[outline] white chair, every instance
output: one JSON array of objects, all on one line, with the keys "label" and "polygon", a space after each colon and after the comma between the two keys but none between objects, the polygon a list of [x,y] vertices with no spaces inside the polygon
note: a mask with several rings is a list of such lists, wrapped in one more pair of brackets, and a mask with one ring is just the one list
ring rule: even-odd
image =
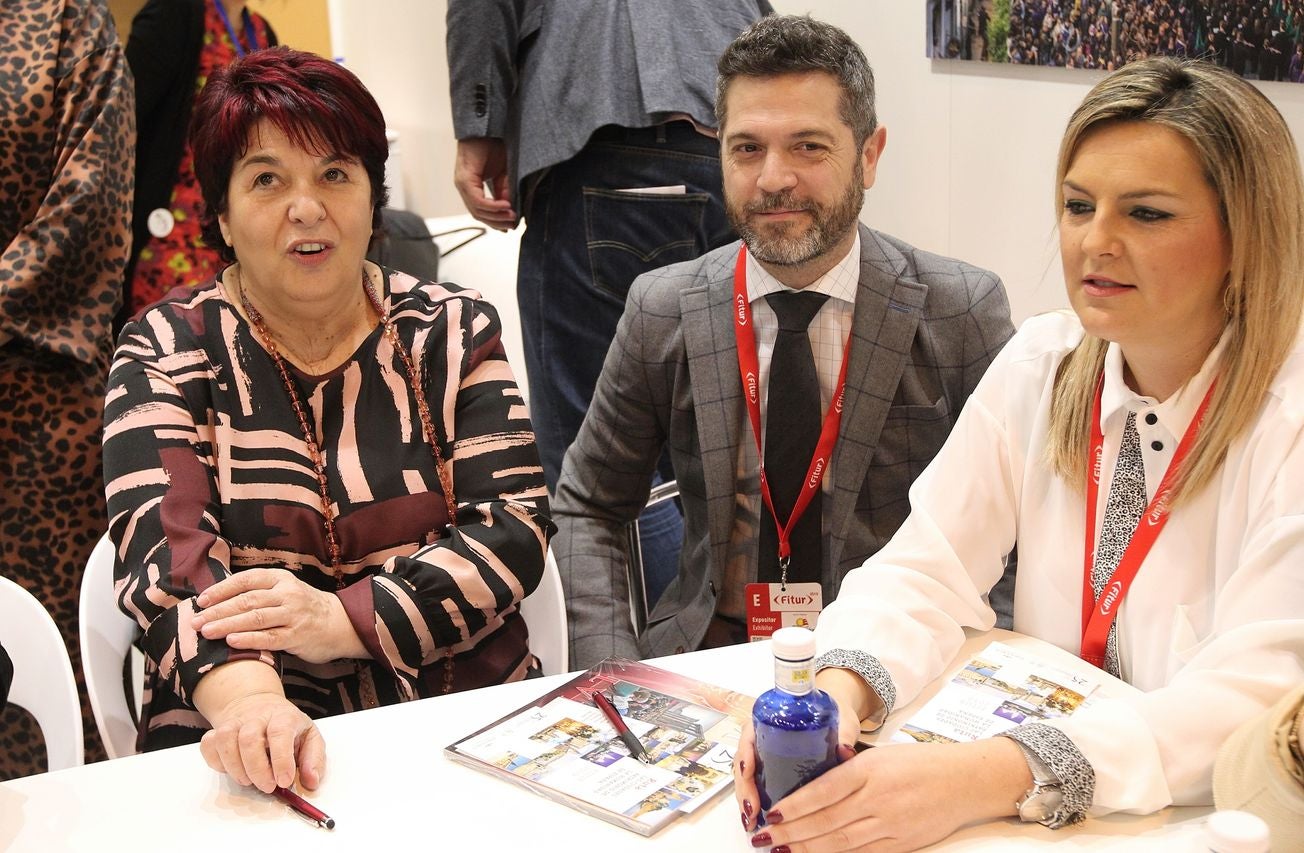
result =
[{"label": "white chair", "polygon": [[[139,709],[143,664],[132,645],[136,630],[136,624],[117,608],[113,582],[115,556],[113,543],[106,534],[97,544],[88,561],[81,585],[79,601],[80,647],[87,691],[97,727],[110,759],[136,754],[136,726],[129,701],[133,701]],[[135,673],[130,700],[124,677],[125,672]]]},{"label": "white chair", "polygon": [[47,750],[47,766],[50,771],[83,765],[84,758],[81,708],[71,662],[58,627],[38,599],[13,581],[0,577],[0,640],[12,661],[14,673],[8,699],[11,704],[27,709],[40,726]]},{"label": "white chair", "polygon": [[536,590],[521,602],[520,611],[529,628],[530,649],[539,659],[545,676],[569,672],[568,641],[568,622],[565,605],[565,598],[558,568],[551,549],[549,548],[542,578]]},{"label": "white chair", "polygon": [[[441,252],[439,267],[440,280],[474,288],[497,309],[501,328],[502,344],[523,397],[528,401],[528,387],[516,289],[519,247],[524,228],[518,227],[506,232],[486,229],[468,213],[427,219],[426,224]],[[467,243],[467,237],[481,231],[479,237]]]}]

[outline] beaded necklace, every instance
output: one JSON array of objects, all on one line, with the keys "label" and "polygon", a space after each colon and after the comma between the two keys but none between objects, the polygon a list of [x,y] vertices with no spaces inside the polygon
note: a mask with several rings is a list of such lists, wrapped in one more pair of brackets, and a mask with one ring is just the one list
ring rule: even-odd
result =
[{"label": "beaded necklace", "polygon": [[[248,299],[241,272],[237,268],[241,304],[252,325],[275,363],[297,419],[316,474],[332,571],[338,591],[345,586],[340,545],[336,528],[324,458],[308,419],[306,410],[285,361],[267,327],[261,314]],[[423,434],[432,451],[438,477],[445,496],[449,528],[455,526],[456,502],[451,475],[440,449],[425,396],[420,386],[411,356],[399,336],[388,311],[380,300],[372,283],[364,270],[362,276],[363,289],[371,305],[380,319],[385,334],[404,366],[409,385],[416,401]],[[369,678],[365,677],[362,665],[356,664],[364,707],[374,707],[378,704]],[[454,668],[451,648],[443,661],[442,693],[451,692]]]}]

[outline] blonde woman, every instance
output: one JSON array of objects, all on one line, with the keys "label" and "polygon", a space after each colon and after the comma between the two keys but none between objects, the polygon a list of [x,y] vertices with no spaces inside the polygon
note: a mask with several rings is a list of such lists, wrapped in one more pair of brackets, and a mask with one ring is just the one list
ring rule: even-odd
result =
[{"label": "blonde woman", "polygon": [[[1299,333],[1304,286],[1304,201],[1297,150],[1279,113],[1256,88],[1212,65],[1155,58],[1127,66],[1098,84],[1071,118],[1060,152],[1056,188],[1063,267],[1072,311],[1035,317],[1007,345],[975,392],[945,446],[911,490],[912,514],[888,546],[848,576],[819,623],[820,685],[840,702],[844,743],[853,742],[858,720],[876,720],[913,699],[958,651],[965,627],[990,628],[995,619],[986,597],[1016,541],[1020,552],[1013,627],[1082,655],[1144,691],[1137,699],[1104,701],[1065,720],[1023,725],[1000,737],[967,744],[886,746],[863,753],[774,805],[752,843],[790,850],[913,849],[940,840],[967,823],[1015,816],[1057,827],[1111,811],[1146,813],[1174,804],[1210,804],[1213,761],[1221,741],[1304,679],[1304,349]],[[744,826],[757,827],[753,750],[745,739],[735,771]]]}]

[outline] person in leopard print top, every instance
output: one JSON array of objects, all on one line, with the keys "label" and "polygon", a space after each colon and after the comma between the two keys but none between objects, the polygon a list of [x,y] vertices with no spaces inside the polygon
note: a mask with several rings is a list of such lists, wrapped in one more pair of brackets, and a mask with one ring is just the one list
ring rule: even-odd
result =
[{"label": "person in leopard print top", "polygon": [[[121,281],[131,241],[132,159],[135,140],[133,83],[105,0],[11,0],[0,5],[0,261],[0,572],[37,594],[59,625],[78,674],[77,595],[84,564],[106,525],[100,459],[101,410],[112,345],[110,327],[121,298]],[[0,726],[0,775],[23,775],[45,769],[42,743],[29,719],[11,708]],[[103,755],[83,689],[83,716],[89,758]]]}]

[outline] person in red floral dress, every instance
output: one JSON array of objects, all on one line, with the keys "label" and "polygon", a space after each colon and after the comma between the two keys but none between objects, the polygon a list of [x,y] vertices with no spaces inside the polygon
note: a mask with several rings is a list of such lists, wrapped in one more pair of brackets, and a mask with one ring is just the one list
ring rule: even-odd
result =
[{"label": "person in red floral dress", "polygon": [[211,279],[224,266],[216,250],[202,242],[200,219],[204,207],[186,138],[192,105],[211,73],[251,51],[278,44],[275,33],[263,18],[247,10],[245,0],[150,0],[134,18],[125,53],[136,79],[138,137],[132,256],[127,272],[124,306],[117,327],[176,287],[194,287]]}]

